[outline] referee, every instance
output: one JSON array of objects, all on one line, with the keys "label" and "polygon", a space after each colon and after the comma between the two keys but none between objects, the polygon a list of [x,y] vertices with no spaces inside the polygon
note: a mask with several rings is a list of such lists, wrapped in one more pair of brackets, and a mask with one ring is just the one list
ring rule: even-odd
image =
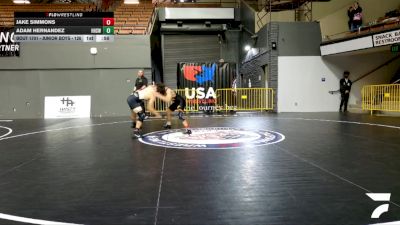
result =
[{"label": "referee", "polygon": [[[138,72],[138,76],[135,82],[135,86],[133,90],[133,92],[135,92],[143,89],[147,87],[148,83],[148,81],[146,77],[144,76],[144,72],[143,70],[139,70]],[[136,126],[136,114],[131,114],[132,124],[132,126],[130,127],[135,128]],[[144,102],[142,102],[142,108],[144,108]]]},{"label": "referee", "polygon": [[144,72],[143,70],[139,70],[138,72],[138,76],[135,82],[135,87],[134,91],[143,89],[143,88],[147,87],[148,83],[148,81],[146,77],[144,76]]}]

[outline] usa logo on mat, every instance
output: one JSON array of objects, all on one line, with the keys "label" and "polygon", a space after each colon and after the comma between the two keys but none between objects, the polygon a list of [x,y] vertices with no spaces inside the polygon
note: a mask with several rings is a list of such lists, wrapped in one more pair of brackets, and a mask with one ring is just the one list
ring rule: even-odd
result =
[{"label": "usa logo on mat", "polygon": [[159,131],[153,132],[143,135],[143,137],[139,139],[140,142],[151,145],[168,148],[189,149],[218,149],[241,148],[246,148],[271,144],[277,143],[284,140],[285,136],[277,132],[264,130],[254,130],[238,128],[222,127],[211,127],[207,128],[192,128],[192,135],[183,134],[184,129],[176,129]]}]

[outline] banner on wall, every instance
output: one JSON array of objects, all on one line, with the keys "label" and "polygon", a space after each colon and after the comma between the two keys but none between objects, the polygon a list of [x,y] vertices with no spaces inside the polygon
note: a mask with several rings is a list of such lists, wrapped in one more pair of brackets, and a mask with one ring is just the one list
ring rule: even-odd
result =
[{"label": "banner on wall", "polygon": [[20,56],[20,47],[19,42],[15,42],[14,37],[14,33],[13,28],[10,28],[0,27],[0,57],[9,57]]},{"label": "banner on wall", "polygon": [[86,118],[90,117],[91,111],[91,96],[45,96],[45,118]]},{"label": "banner on wall", "polygon": [[210,63],[198,63],[182,62],[178,63],[177,84],[178,89],[185,89],[185,95],[188,102],[193,101],[198,102],[200,111],[214,111],[216,100],[216,89],[232,88],[236,75],[236,63],[222,63],[218,62]]}]

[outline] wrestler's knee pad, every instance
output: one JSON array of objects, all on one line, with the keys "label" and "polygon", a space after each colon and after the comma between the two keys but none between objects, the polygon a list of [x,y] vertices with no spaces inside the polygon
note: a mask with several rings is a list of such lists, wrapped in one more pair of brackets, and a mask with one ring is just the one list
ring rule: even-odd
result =
[{"label": "wrestler's knee pad", "polygon": [[142,111],[143,112],[139,112],[138,115],[138,120],[142,122],[145,120],[146,116],[144,112]]},{"label": "wrestler's knee pad", "polygon": [[143,112],[143,108],[140,106],[138,106],[134,108],[133,111],[133,112],[139,114],[137,113]]},{"label": "wrestler's knee pad", "polygon": [[183,111],[179,111],[178,114],[178,116],[179,120],[184,121],[185,120],[184,116],[184,112]]},{"label": "wrestler's knee pad", "polygon": [[144,112],[142,107],[140,106],[139,106],[135,108],[134,107],[133,112],[137,113],[138,117],[138,120],[142,122],[144,121],[146,116]]}]

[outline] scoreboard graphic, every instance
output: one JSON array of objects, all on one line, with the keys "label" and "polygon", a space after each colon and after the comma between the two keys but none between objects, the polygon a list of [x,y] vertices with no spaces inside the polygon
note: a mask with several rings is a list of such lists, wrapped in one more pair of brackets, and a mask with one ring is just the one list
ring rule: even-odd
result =
[{"label": "scoreboard graphic", "polygon": [[14,37],[16,42],[63,42],[67,41],[74,42],[114,42],[114,17],[113,12],[15,12],[14,15]]}]

